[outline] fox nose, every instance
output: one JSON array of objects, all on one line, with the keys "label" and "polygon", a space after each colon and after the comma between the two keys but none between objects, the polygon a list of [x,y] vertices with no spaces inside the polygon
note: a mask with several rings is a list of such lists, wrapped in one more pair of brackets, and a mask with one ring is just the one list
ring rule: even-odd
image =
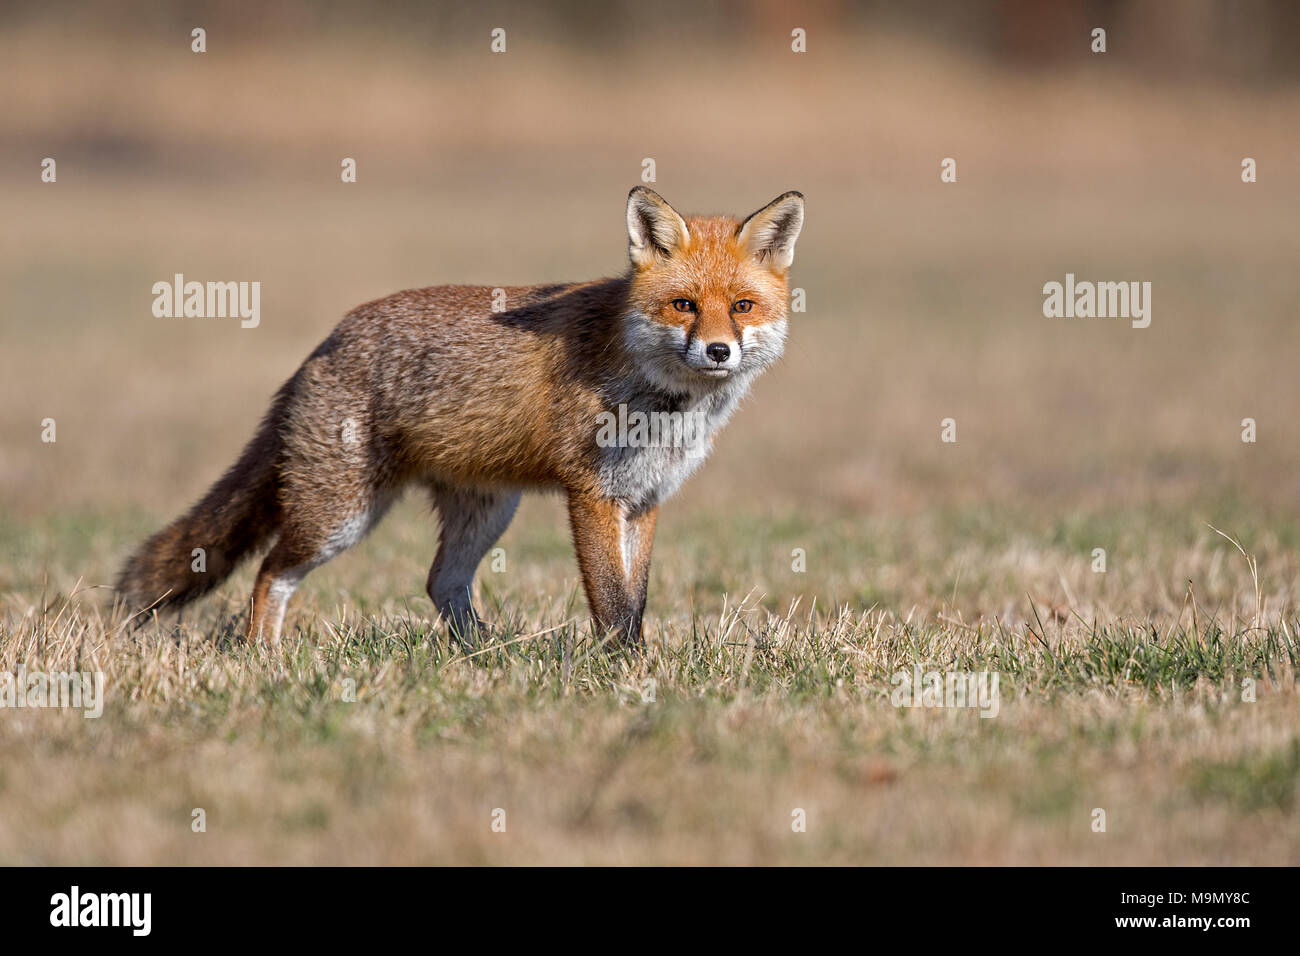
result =
[{"label": "fox nose", "polygon": [[716,363],[721,364],[727,361],[730,355],[730,350],[729,346],[723,343],[710,343],[705,350],[706,354],[710,359]]}]

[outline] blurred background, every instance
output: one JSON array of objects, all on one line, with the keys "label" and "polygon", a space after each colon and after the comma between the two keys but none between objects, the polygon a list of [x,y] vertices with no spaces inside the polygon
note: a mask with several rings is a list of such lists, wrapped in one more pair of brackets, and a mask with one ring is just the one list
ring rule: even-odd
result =
[{"label": "blurred background", "polygon": [[[1009,555],[1008,575],[1026,571],[1016,541],[1047,542],[1085,563],[1096,541],[1128,541],[1135,564],[1151,540],[1140,516],[1158,512],[1179,543],[1201,540],[1207,522],[1225,522],[1286,563],[1275,587],[1290,593],[1300,455],[1296,262],[1300,253],[1300,5],[1279,1],[784,3],[395,3],[216,2],[169,6],[125,1],[9,3],[0,12],[0,448],[4,561],[0,590],[33,589],[43,577],[104,582],[134,539],[194,500],[239,451],[273,392],[350,307],[402,288],[455,282],[503,285],[591,278],[625,267],[624,198],[652,157],[656,188],[681,211],[746,214],[789,188],[808,196],[792,284],[807,290],[807,312],[793,316],[787,360],[759,383],[706,466],[666,512],[663,537],[737,528],[771,543],[772,560],[699,586],[789,598],[806,585],[787,570],[790,549],[814,538],[849,542],[820,580],[837,600],[902,604],[956,588],[947,563],[962,540],[978,540],[977,564]],[[262,282],[261,327],[243,330],[235,320],[155,319],[151,286],[180,272],[193,279]],[[1152,282],[1152,326],[1138,331],[1121,319],[1045,319],[1042,286],[1070,272],[1080,279]],[[517,541],[565,548],[555,501],[526,504]],[[423,517],[408,535],[419,556],[402,585],[418,595],[434,532]],[[1131,610],[1177,596],[1187,577],[1174,569],[1152,581],[1163,596],[1111,595]],[[347,558],[319,573],[362,587]],[[940,443],[941,419],[957,420],[957,444]],[[41,183],[42,158],[57,160],[57,184]],[[356,158],[357,183],[340,182],[342,158]],[[1242,158],[1257,160],[1258,183],[1241,182]],[[940,183],[943,158],[956,159],[957,183]],[[1244,417],[1258,421],[1258,442],[1240,441]],[[57,420],[57,443],[41,442],[42,419]],[[1093,28],[1106,29],[1107,53],[1091,53]],[[206,29],[206,53],[190,52],[193,28]],[[506,53],[489,51],[496,27],[506,30]],[[791,52],[793,29],[806,30],[806,53]]]}]

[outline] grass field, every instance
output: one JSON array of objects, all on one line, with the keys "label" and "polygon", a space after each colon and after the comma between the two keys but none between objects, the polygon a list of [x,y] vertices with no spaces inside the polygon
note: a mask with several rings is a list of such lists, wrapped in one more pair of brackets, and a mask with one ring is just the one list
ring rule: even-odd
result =
[{"label": "grass field", "polygon": [[[525,523],[504,542],[522,581],[484,583],[500,642],[470,656],[447,643],[416,591],[423,516],[407,506],[333,573],[312,580],[286,644],[272,651],[238,643],[238,589],[184,624],[126,636],[98,613],[95,593],[44,594],[36,581],[21,581],[6,603],[4,666],[106,672],[107,707],[97,721],[73,712],[9,711],[0,727],[1,858],[9,862],[182,863],[595,863],[1294,863],[1299,770],[1296,619],[1270,614],[1260,624],[1232,609],[1232,597],[1253,588],[1245,560],[1210,540],[1169,542],[1152,560],[1175,564],[1205,592],[1181,608],[1130,620],[1103,614],[1088,620],[1014,591],[1059,569],[1061,591],[1086,593],[1088,571],[1066,528],[1042,529],[1045,545],[995,540],[960,517],[926,534],[928,545],[978,564],[962,575],[960,560],[915,553],[916,525],[843,522],[831,537],[810,541],[811,564],[869,560],[885,580],[950,572],[951,591],[903,608],[894,598],[846,597],[837,610],[796,601],[788,608],[740,592],[745,582],[768,580],[775,592],[805,591],[781,571],[784,546],[763,522],[732,538],[666,533],[655,578],[649,653],[641,660],[594,650],[557,523]],[[990,720],[973,711],[891,707],[891,676],[919,664],[924,670],[998,672],[1000,707]],[[52,529],[51,550],[72,553],[99,536],[106,561],[119,529],[94,521]],[[971,612],[1006,601],[1013,624]],[[5,529],[6,559],[31,537]],[[191,832],[193,809],[205,809],[207,832]],[[1243,702],[1242,678],[1258,679],[1254,702]],[[1162,534],[1136,515],[1134,537]],[[1094,809],[1106,810],[1106,833],[1092,832]],[[794,810],[806,812],[807,832],[791,831]],[[506,833],[492,831],[495,810],[505,810]]]},{"label": "grass field", "polygon": [[[629,118],[636,73],[525,46],[489,76],[481,62],[305,43],[213,56],[195,71],[185,53],[143,57],[68,36],[0,36],[0,61],[21,76],[56,51],[78,68],[28,88],[4,118],[6,215],[0,225],[0,667],[104,672],[104,716],[61,710],[0,710],[0,863],[1300,863],[1300,566],[1300,390],[1294,276],[1300,191],[1282,170],[1296,153],[1300,96],[1276,91],[1162,87],[1076,71],[1032,80],[896,41],[847,45],[752,76],[666,77],[657,95],[674,108]],[[647,155],[658,159],[658,189],[682,210],[748,212],[788,187],[809,196],[793,281],[809,293],[784,362],[759,383],[712,458],[661,516],[642,659],[595,649],[558,499],[529,498],[502,542],[506,568],[479,576],[495,641],[472,656],[446,641],[423,589],[437,522],[413,495],[365,542],[307,578],[277,649],[237,641],[252,574],[247,567],[206,603],[129,635],[110,614],[106,584],[134,544],[196,498],[238,451],[272,392],[349,307],[399,288],[450,282],[521,283],[592,277],[623,266],[622,201]],[[150,286],[174,274],[263,282],[262,326],[153,319]],[[1044,319],[1041,286],[1066,275],[1153,282],[1153,325]],[[998,713],[892,706],[892,678],[920,669],[998,674]],[[789,123],[751,155],[735,156],[758,106]],[[338,183],[339,157],[359,154],[359,183]],[[1260,183],[1239,182],[1241,156],[1259,157]],[[59,157],[58,184],[39,183],[39,158]],[[959,183],[940,185],[938,160],[959,160]],[[957,419],[958,442],[939,441],[943,418]],[[1258,420],[1258,442],[1240,441],[1244,417]],[[57,420],[57,442],[40,441],[44,418]]]},{"label": "grass field", "polygon": [[[418,590],[430,519],[412,502],[361,547],[309,581],[290,638],[274,651],[238,643],[240,603],[249,575],[185,623],[128,636],[101,615],[96,593],[42,593],[43,582],[18,579],[8,591],[3,666],[106,672],[107,708],[99,720],[57,711],[10,711],[2,724],[0,858],[10,862],[793,863],[1294,863],[1299,771],[1296,617],[1239,610],[1237,598],[1254,593],[1247,561],[1211,532],[1172,534],[1169,516],[1111,515],[1131,543],[1161,541],[1143,559],[1195,582],[1196,600],[1169,592],[1149,616],[1075,615],[1071,605],[1139,602],[1161,591],[1158,573],[1112,591],[1119,569],[1095,576],[1074,540],[1083,527],[1043,526],[1004,538],[975,515],[882,523],[842,517],[808,539],[802,523],[760,521],[721,535],[666,528],[654,578],[648,654],[641,660],[594,650],[559,520],[525,521],[506,535],[507,574],[485,576],[484,593],[499,622],[495,643],[471,655],[447,643]],[[925,669],[999,673],[999,712],[891,707],[892,675]],[[107,562],[130,523],[89,519],[48,527],[41,547]],[[794,583],[786,543],[806,541],[815,586]],[[4,529],[5,568],[34,537],[28,529]],[[206,810],[207,832],[190,832],[193,809]],[[807,832],[791,831],[794,810],[806,811]],[[1094,809],[1106,811],[1106,833],[1092,832]],[[1258,680],[1253,702],[1242,701],[1245,677]],[[495,810],[506,810],[506,833],[492,831]],[[844,588],[837,603],[811,600]]]}]

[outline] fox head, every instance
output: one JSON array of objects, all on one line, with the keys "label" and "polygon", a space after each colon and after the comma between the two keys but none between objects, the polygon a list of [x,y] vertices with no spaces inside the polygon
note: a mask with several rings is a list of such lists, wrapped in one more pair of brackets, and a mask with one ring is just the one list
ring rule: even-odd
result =
[{"label": "fox head", "polygon": [[787,276],[804,218],[803,195],[797,191],[786,192],[742,221],[722,216],[682,218],[658,193],[639,185],[629,193],[627,211],[631,275],[625,341],[638,366],[653,383],[672,392],[698,393],[738,379],[746,379],[775,361],[783,351],[789,302]]}]

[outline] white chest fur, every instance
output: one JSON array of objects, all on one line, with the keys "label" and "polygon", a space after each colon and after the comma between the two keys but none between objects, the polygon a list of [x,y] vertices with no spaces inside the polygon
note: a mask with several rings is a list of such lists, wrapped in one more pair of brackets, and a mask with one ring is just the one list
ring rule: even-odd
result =
[{"label": "white chest fur", "polygon": [[654,506],[670,497],[709,455],[715,434],[727,421],[748,388],[750,376],[738,376],[701,395],[671,407],[638,401],[635,397],[610,412],[598,441],[602,451],[600,478],[604,494],[623,501],[633,510]]}]

